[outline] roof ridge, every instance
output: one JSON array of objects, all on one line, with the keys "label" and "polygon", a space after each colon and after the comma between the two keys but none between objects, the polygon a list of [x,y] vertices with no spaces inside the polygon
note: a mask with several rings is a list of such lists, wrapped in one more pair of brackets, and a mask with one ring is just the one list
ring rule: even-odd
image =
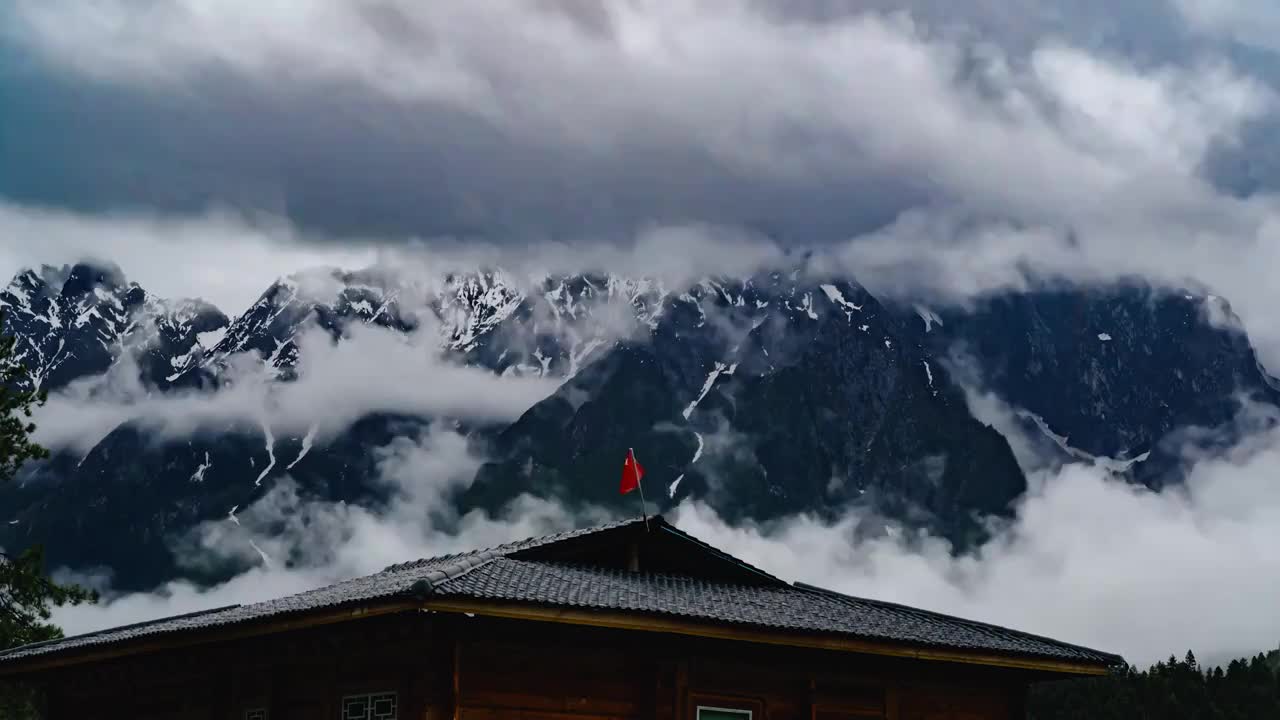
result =
[{"label": "roof ridge", "polygon": [[[501,559],[507,559],[505,554],[484,551],[469,556],[456,563],[442,567],[433,568],[419,581],[428,583],[433,593],[440,585],[463,576],[480,567],[484,566]],[[414,587],[411,587],[408,592],[412,592]]]},{"label": "roof ridge", "polygon": [[890,601],[859,597],[826,588],[797,581],[793,584],[796,588],[830,597],[845,604],[860,602],[894,609],[917,615],[944,620],[982,630],[1004,632],[1062,647],[1090,653],[1117,662],[1122,662],[1123,658],[1116,654],[1081,645],[1066,642],[1049,637],[987,622],[970,619]]},{"label": "roof ridge", "polygon": [[[480,555],[503,556],[573,538],[618,528],[642,522],[639,518],[628,519],[538,536],[533,536],[481,549],[426,557],[389,565],[379,572],[396,572],[455,559],[461,560],[465,558]],[[658,521],[666,526],[670,526],[659,514],[650,519]]]},{"label": "roof ridge", "polygon": [[[690,581],[721,586],[730,589],[748,589],[762,586],[743,582],[711,579],[694,575],[661,571],[643,570],[634,571],[613,567],[605,567],[588,563],[551,559],[533,559],[508,556],[500,556],[493,559],[509,562],[525,563],[549,567],[575,569],[630,578],[643,577]],[[778,589],[791,588],[790,584],[783,582]]]}]

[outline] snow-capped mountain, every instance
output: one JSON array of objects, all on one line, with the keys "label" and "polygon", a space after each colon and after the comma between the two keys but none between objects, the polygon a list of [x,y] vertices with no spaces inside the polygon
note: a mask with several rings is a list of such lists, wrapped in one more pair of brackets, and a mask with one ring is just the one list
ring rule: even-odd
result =
[{"label": "snow-capped mountain", "polygon": [[[524,492],[571,504],[619,507],[612,476],[628,446],[645,458],[647,487],[660,488],[659,508],[696,497],[728,517],[764,520],[798,512],[836,515],[856,505],[930,530],[963,545],[982,536],[982,516],[1001,515],[1026,488],[1024,476],[1005,438],[974,417],[950,369],[957,347],[977,358],[983,380],[1068,452],[1127,461],[1181,424],[1217,425],[1229,418],[1235,390],[1267,385],[1246,338],[1211,319],[1198,300],[1127,288],[1066,289],[993,300],[969,312],[886,306],[851,278],[815,278],[791,269],[743,278],[705,278],[673,288],[655,280],[614,275],[525,276],[494,269],[428,278],[386,270],[305,272],[276,282],[234,320],[201,301],[167,302],[124,280],[118,270],[85,265],[20,273],[0,298],[23,359],[43,388],[58,392],[77,379],[130,370],[154,396],[229,389],[247,361],[284,388],[305,371],[308,336],[352,344],[355,328],[373,326],[420,341],[421,351],[492,374],[554,379],[554,390],[512,423],[470,421],[462,426],[486,461],[471,485],[453,499],[458,509],[498,510]],[[0,545],[43,543],[54,565],[111,567],[120,587],[145,587],[177,574],[216,579],[228,568],[177,568],[172,540],[203,521],[228,521],[288,475],[306,496],[361,504],[385,500],[376,481],[380,448],[450,418],[377,411],[331,435],[258,423],[223,423],[171,437],[145,423],[124,421],[87,451],[66,451],[31,469],[21,485],[0,490]],[[1168,372],[1156,376],[1143,368],[1154,361]]]},{"label": "snow-capped mountain", "polygon": [[465,275],[450,274],[428,283],[383,271],[349,272],[324,269],[276,281],[245,313],[236,318],[198,363],[191,363],[181,375],[214,374],[234,356],[252,352],[286,378],[298,359],[300,335],[314,327],[324,328],[336,341],[349,323],[369,324],[409,333],[427,326],[436,336],[440,347],[455,355],[460,362],[508,373],[571,376],[586,357],[612,334],[605,319],[592,312],[601,305],[615,305],[621,297],[636,310],[630,321],[651,324],[655,304],[660,304],[665,294],[647,282],[608,277],[559,277],[515,278],[498,269]]},{"label": "snow-capped mountain", "polygon": [[230,321],[218,308],[198,300],[167,301],[150,294],[135,283],[126,283],[118,268],[83,263],[59,268],[48,267],[20,272],[0,294],[0,310],[5,313],[5,331],[17,336],[16,358],[27,366],[33,384],[41,389],[54,392],[76,379],[99,375],[126,356],[138,362],[145,379],[162,388],[215,344],[218,335]]}]

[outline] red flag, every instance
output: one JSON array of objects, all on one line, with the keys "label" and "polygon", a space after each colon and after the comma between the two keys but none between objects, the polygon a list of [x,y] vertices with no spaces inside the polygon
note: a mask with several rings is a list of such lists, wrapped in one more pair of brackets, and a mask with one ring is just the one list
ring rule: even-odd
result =
[{"label": "red flag", "polygon": [[633,449],[629,449],[627,456],[624,462],[623,471],[620,487],[620,494],[626,494],[637,488],[644,473],[643,469],[636,459],[634,453]]}]

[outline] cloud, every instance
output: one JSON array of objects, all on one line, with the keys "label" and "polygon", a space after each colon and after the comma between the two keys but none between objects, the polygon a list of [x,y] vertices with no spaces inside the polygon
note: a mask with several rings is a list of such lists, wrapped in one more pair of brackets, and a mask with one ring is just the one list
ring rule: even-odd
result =
[{"label": "cloud", "polygon": [[1173,5],[1177,8],[1193,30],[1212,36],[1223,37],[1247,45],[1273,51],[1280,49],[1276,39],[1280,29],[1280,9],[1266,3],[1255,3],[1244,0],[1174,0]]},{"label": "cloud", "polygon": [[958,348],[953,348],[944,361],[952,381],[962,388],[970,414],[977,420],[991,427],[1005,437],[1019,466],[1026,475],[1060,467],[1062,456],[1061,449],[1054,446],[1053,439],[1038,428],[1034,433],[1029,428],[1028,418],[1016,408],[1010,405],[984,382],[978,361]]},{"label": "cloud", "polygon": [[[495,235],[505,241],[618,231],[647,223],[709,222],[762,228],[881,223],[894,188],[844,173],[812,139],[831,135],[827,95],[844,87],[850,61],[867,64],[882,33],[872,25],[841,35],[775,26],[739,7],[705,16],[690,4],[612,4],[596,26],[550,4],[447,8],[399,2],[313,4],[231,4],[202,9],[185,2],[147,8],[128,2],[107,2],[90,10],[74,3],[21,3],[5,10],[3,42],[20,61],[0,81],[0,93],[24,99],[4,109],[13,143],[1,157],[22,171],[0,179],[0,191],[14,199],[95,209],[148,203],[188,212],[214,200],[266,210],[348,234],[384,230],[429,235]],[[85,128],[77,118],[82,102],[117,121]],[[832,169],[825,183],[801,182],[815,161]],[[816,222],[812,215],[841,197],[839,217]],[[57,138],[76,137],[74,158]],[[794,51],[813,39],[821,54]],[[258,19],[251,28],[238,21],[250,10]]]},{"label": "cloud", "polygon": [[1086,285],[1138,280],[1171,290],[1215,294],[1230,301],[1232,325],[1237,316],[1267,366],[1280,367],[1280,334],[1272,320],[1272,310],[1280,299],[1266,269],[1280,259],[1280,216],[1269,199],[1237,200],[1203,194],[1205,214],[1188,213],[1193,204],[1165,207],[1165,212],[1135,217],[1123,215],[1062,224],[1040,219],[1020,221],[993,219],[955,205],[907,212],[889,227],[851,241],[836,253],[838,266],[852,272],[875,294],[964,305],[986,293],[1031,290],[1050,280],[1066,280]]},{"label": "cloud", "polygon": [[775,241],[746,230],[697,224],[651,225],[610,237],[608,242],[545,239],[528,245],[445,237],[412,240],[375,235],[339,243],[325,235],[302,229],[282,217],[240,212],[226,209],[188,216],[136,210],[99,214],[28,206],[0,201],[0,251],[0,278],[10,278],[23,268],[98,260],[118,265],[129,280],[163,298],[201,297],[233,316],[245,310],[277,279],[302,273],[308,278],[323,277],[323,269],[369,270],[418,284],[439,283],[449,272],[472,273],[485,268],[502,268],[526,290],[545,275],[602,272],[653,278],[675,288],[708,274],[739,276],[785,261],[785,254]]},{"label": "cloud", "polygon": [[48,404],[37,412],[35,440],[47,446],[87,452],[109,432],[124,422],[135,422],[167,438],[187,436],[203,430],[221,429],[230,425],[271,427],[273,431],[301,435],[314,427],[320,441],[330,438],[369,413],[394,413],[475,421],[511,421],[555,389],[557,379],[498,375],[484,370],[460,365],[444,359],[435,335],[429,329],[410,334],[362,324],[351,324],[338,342],[317,326],[302,333],[296,381],[276,383],[274,369],[249,356],[236,356],[224,383],[217,390],[156,393],[143,386],[127,355],[104,376],[81,379],[49,398]]},{"label": "cloud", "polygon": [[379,261],[379,249],[375,243],[338,245],[318,243],[279,218],[247,216],[227,209],[189,216],[164,215],[153,212],[121,212],[102,215],[14,204],[0,199],[0,277],[6,281],[22,268],[75,263],[84,260],[108,261],[122,268],[129,279],[161,297],[172,298],[199,296],[231,315],[245,310],[275,279],[315,266],[365,267]]},{"label": "cloud", "polygon": [[[455,110],[488,123],[508,137],[606,155],[630,147],[698,147],[717,160],[756,174],[791,179],[814,171],[847,172],[849,164],[890,167],[901,173],[934,166],[969,184],[978,178],[957,176],[983,162],[1018,165],[1024,171],[1055,169],[1069,156],[1018,83],[1040,80],[1054,89],[1077,89],[1067,100],[1094,111],[1123,94],[1137,101],[1122,107],[1128,122],[1097,124],[1115,136],[1114,125],[1144,133],[1161,129],[1140,126],[1169,109],[1164,91],[1137,77],[1120,88],[1116,69],[1067,49],[1041,48],[1032,56],[1034,78],[1017,77],[1008,57],[927,33],[907,16],[870,13],[843,16],[818,24],[784,23],[739,3],[607,3],[590,24],[558,4],[430,8],[402,2],[305,6],[277,2],[268,12],[256,3],[258,21],[248,28],[239,21],[246,9],[230,2],[208,10],[186,1],[148,8],[118,0],[85,11],[72,3],[20,2],[15,17],[29,46],[79,74],[131,85],[183,90],[217,69],[256,82],[306,86],[334,83],[357,86],[397,101]],[[1040,163],[1023,163],[996,151],[1008,140],[1045,155]],[[1106,97],[1087,94],[1080,80],[1101,81]],[[1102,168],[1079,167],[1088,180],[1107,180]],[[973,91],[986,82],[995,95],[990,101]],[[1211,88],[1228,93],[1232,83],[1219,83]],[[1192,143],[1199,129],[1182,128]]]},{"label": "cloud", "polygon": [[[1203,150],[1257,111],[1263,85],[1205,48],[1159,54],[1166,62],[1137,64],[1118,52],[1134,43],[1090,43],[1116,14],[1146,20],[1131,31],[1139,35],[1179,14],[1134,1],[1108,14],[1087,8],[1070,19],[1056,3],[957,9],[937,2],[772,5],[767,3],[607,2],[588,12],[568,2],[430,7],[400,0],[355,3],[227,2],[211,7],[189,0],[156,5],[23,0],[8,10],[6,42],[28,60],[15,69],[14,136],[30,140],[52,132],[23,115],[46,95],[54,106],[107,90],[136,100],[120,107],[95,102],[98,113],[127,117],[103,132],[117,133],[64,167],[67,178],[40,180],[43,166],[59,163],[56,147],[0,188],[15,198],[96,206],[145,201],[188,210],[212,199],[258,207],[348,234],[393,228],[429,235],[489,235],[500,241],[633,229],[640,224],[698,222],[749,227],[800,242],[845,238],[884,223],[909,206],[958,197],[1003,211],[1005,203],[1076,213],[1119,191],[1165,197],[1180,186]],[[129,176],[116,178],[114,147],[136,147]]]}]

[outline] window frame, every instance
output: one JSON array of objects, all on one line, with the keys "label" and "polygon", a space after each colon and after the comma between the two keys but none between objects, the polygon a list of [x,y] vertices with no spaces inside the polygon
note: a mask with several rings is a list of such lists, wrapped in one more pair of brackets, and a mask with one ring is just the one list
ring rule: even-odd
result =
[{"label": "window frame", "polygon": [[816,720],[820,714],[829,714],[849,718],[886,718],[886,710],[882,708],[834,703],[813,704],[809,717]]},{"label": "window frame", "polygon": [[[379,697],[390,696],[394,699],[394,720],[400,720],[400,694],[398,690],[387,689],[371,691],[350,692],[340,695],[338,707],[339,715],[339,720],[346,720],[346,702],[350,699],[356,699],[361,698],[370,699]],[[370,702],[366,707],[365,720],[372,718],[373,706]]]},{"label": "window frame", "polygon": [[714,706],[710,705],[696,704],[694,708],[694,720],[702,720],[701,712],[705,710],[742,716],[742,720],[755,720],[755,713],[753,709]]}]

